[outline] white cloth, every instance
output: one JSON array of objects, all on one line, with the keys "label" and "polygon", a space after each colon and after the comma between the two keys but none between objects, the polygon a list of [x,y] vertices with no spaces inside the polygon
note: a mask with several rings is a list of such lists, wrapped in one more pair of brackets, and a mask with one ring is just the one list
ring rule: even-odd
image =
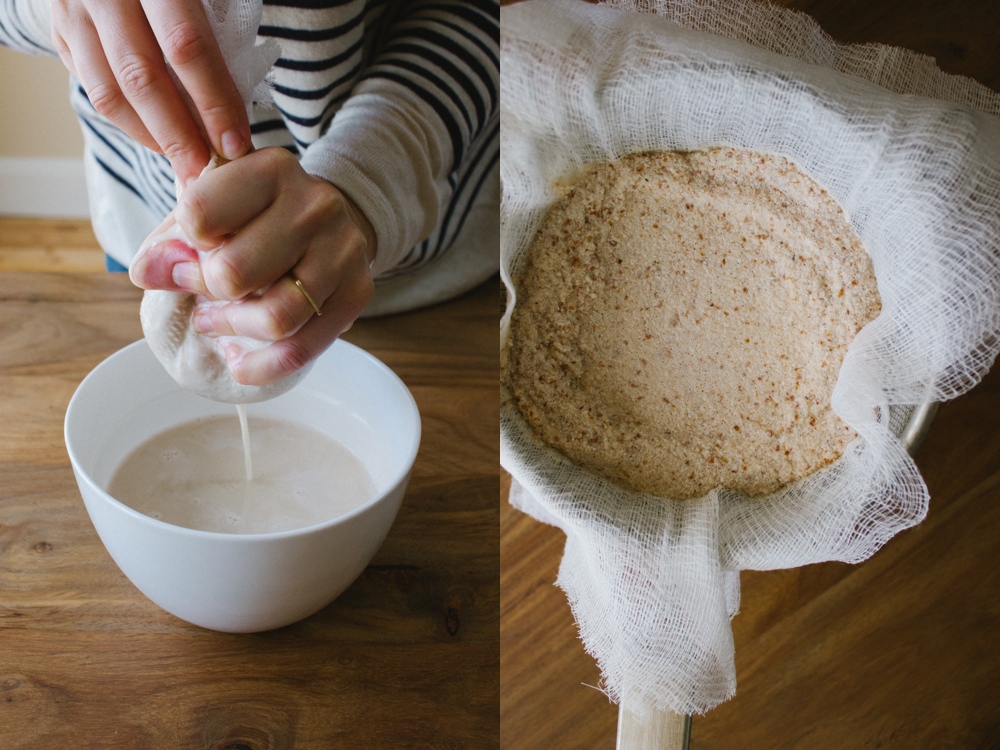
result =
[{"label": "white cloth", "polygon": [[792,567],[825,560],[862,561],[899,531],[921,521],[927,510],[927,487],[894,432],[899,407],[955,397],[979,382],[1000,347],[1000,120],[1000,97],[974,82],[942,74],[922,56],[877,45],[839,46],[802,14],[751,0],[672,0],[625,4],[627,11],[569,0],[545,0],[502,9],[501,272],[508,289],[508,309],[501,323],[501,346],[516,299],[513,284],[539,222],[556,195],[553,185],[589,163],[649,149],[693,150],[722,144],[781,154],[793,160],[838,199],[872,258],[884,311],[856,337],[842,366],[831,408],[860,434],[838,462],[771,496],[753,500],[719,489],[695,501],[675,502],[626,491],[587,473],[537,442],[505,393],[501,394],[501,463],[516,479],[511,503],[567,533],[558,581],[570,601],[584,645],[600,664],[605,692],[633,709],[702,713],[734,694],[736,683],[729,618],[738,608],[738,570]]}]

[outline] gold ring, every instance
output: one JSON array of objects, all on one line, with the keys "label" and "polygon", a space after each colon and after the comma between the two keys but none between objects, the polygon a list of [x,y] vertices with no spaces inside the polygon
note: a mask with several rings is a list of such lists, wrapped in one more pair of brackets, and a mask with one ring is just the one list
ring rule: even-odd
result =
[{"label": "gold ring", "polygon": [[318,317],[322,314],[320,308],[305,288],[303,284],[294,274],[290,274],[290,276],[307,301]]}]

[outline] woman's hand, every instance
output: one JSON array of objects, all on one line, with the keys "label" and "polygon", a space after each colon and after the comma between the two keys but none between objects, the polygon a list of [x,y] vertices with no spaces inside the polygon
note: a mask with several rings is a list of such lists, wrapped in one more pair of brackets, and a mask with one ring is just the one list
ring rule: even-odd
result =
[{"label": "woman's hand", "polygon": [[[358,318],[374,292],[370,268],[375,256],[375,233],[365,217],[344,194],[325,180],[305,173],[294,156],[282,148],[267,148],[208,171],[184,190],[174,218],[202,256],[175,240],[152,246],[137,258],[129,272],[133,281],[143,288],[195,292],[205,297],[192,314],[195,330],[210,336],[242,336],[275,343],[259,349],[244,351],[233,341],[223,347],[230,370],[239,383],[258,386],[282,379],[316,358]],[[322,313],[318,316],[304,293],[295,284],[296,277]]]},{"label": "woman's hand", "polygon": [[[51,0],[53,42],[61,60],[84,88],[94,107],[133,139],[154,150],[167,155],[182,186],[198,175],[210,160],[210,149],[228,159],[236,159],[249,151],[250,131],[245,107],[227,69],[200,0]],[[194,113],[168,73],[168,61],[189,96]]]}]

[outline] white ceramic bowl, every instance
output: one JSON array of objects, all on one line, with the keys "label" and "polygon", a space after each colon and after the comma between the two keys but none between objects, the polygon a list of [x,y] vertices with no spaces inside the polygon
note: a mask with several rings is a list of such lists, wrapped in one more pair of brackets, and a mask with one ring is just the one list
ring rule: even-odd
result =
[{"label": "white ceramic bowl", "polygon": [[143,340],[123,348],[96,367],[81,383],[69,404],[64,425],[67,449],[85,505],[102,542],[125,575],[152,601],[181,619],[210,629],[232,632],[255,632],[281,627],[307,617],[330,603],[360,575],[385,539],[402,500],[420,440],[420,418],[415,402],[405,385],[385,365],[361,349],[339,340],[318,361],[300,385],[276,399],[247,406],[250,414],[288,419],[318,429],[348,447],[367,467],[378,489],[371,500],[345,515],[305,528],[265,534],[227,534],[181,528],[139,513],[111,497],[105,490],[117,467],[132,449],[159,432],[186,421],[213,414],[235,414],[234,406],[210,401],[183,390],[169,377]]}]

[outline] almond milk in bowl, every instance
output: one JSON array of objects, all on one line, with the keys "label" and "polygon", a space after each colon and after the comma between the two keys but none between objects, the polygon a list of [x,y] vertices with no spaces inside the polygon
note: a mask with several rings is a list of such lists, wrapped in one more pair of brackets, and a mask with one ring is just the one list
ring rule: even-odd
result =
[{"label": "almond milk in bowl", "polygon": [[[170,511],[143,513],[108,494],[117,471],[138,447],[176,427],[200,421],[227,418],[238,435],[240,425],[233,405],[211,401],[184,390],[164,371],[144,340],[121,349],[99,365],[80,384],[67,409],[64,429],[67,449],[85,505],[102,542],[125,575],[154,603],[185,621],[211,629],[230,632],[258,632],[297,622],[329,604],[360,575],[387,536],[405,491],[420,441],[420,416],[409,390],[383,363],[353,345],[339,340],[324,354],[298,386],[282,396],[249,407],[250,440],[254,443],[255,421],[279,420],[303,428],[303,440],[311,435],[334,440],[361,463],[371,481],[370,496],[353,503],[347,512],[337,511],[338,502],[319,504],[336,515],[311,517],[286,511],[296,500],[275,488],[273,521],[259,512],[241,530],[238,511],[221,514],[234,519],[233,528],[207,523],[208,530],[167,522]],[[303,452],[302,473],[318,468],[316,452]],[[258,456],[258,471],[266,470],[268,456]],[[336,500],[338,482],[330,481],[330,498]]]}]

